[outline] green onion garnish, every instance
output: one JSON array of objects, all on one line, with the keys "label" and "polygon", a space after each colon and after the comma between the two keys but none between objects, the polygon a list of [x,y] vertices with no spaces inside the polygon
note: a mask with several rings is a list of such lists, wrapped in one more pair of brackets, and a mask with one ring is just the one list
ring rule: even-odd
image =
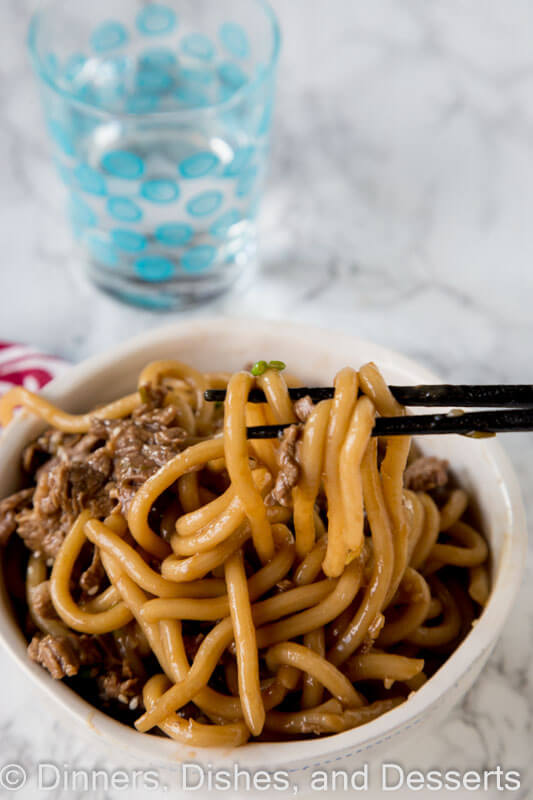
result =
[{"label": "green onion garnish", "polygon": [[269,366],[265,360],[258,361],[252,366],[251,373],[253,376],[258,377],[262,375],[267,370]]},{"label": "green onion garnish", "polygon": [[286,364],[282,361],[278,360],[272,360],[267,363],[264,359],[256,362],[253,366],[251,370],[252,375],[258,377],[262,375],[269,369],[274,369],[280,371],[284,370],[286,368]]}]

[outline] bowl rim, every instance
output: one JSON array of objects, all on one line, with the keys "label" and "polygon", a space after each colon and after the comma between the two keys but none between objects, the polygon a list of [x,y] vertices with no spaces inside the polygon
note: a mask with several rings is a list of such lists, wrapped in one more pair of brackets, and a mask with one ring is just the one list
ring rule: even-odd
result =
[{"label": "bowl rim", "polygon": [[[477,442],[481,452],[500,476],[499,483],[508,518],[504,535],[496,582],[486,607],[464,640],[433,677],[403,704],[361,727],[315,740],[292,740],[289,754],[283,755],[282,743],[251,743],[235,749],[197,748],[141,733],[117,721],[95,708],[60,681],[53,681],[40,666],[29,661],[25,653],[26,641],[11,614],[0,613],[0,642],[17,664],[47,696],[55,701],[58,714],[61,709],[73,720],[81,721],[104,739],[139,757],[168,765],[192,759],[203,764],[227,764],[229,756],[242,767],[311,763],[320,766],[346,756],[364,752],[385,740],[390,741],[409,727],[414,727],[458,685],[462,678],[482,660],[494,646],[517,595],[525,565],[527,540],[526,519],[517,476],[502,447],[494,439]],[[212,336],[244,335],[251,327],[268,337],[273,321],[230,317],[216,317],[180,321],[142,333],[116,346],[82,361],[50,382],[41,393],[50,400],[60,402],[68,392],[98,377],[99,373],[126,358],[175,338],[183,341],[189,336],[201,334]],[[409,358],[381,345],[345,332],[292,323],[283,323],[284,334],[309,341],[319,335],[323,347],[334,352],[335,344],[351,342],[355,349],[364,349],[377,362],[393,363],[398,368],[416,374],[421,382],[439,382],[439,377]],[[0,435],[0,453],[14,441],[27,437],[31,428],[36,426],[35,417],[24,412],[16,417]],[[7,594],[2,584],[3,604]],[[289,772],[304,768],[297,766]]]}]

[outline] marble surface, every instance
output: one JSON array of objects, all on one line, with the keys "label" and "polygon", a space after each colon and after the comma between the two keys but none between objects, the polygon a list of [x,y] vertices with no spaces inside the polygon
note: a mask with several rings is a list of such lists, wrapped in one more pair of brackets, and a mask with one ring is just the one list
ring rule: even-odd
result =
[{"label": "marble surface", "polygon": [[[289,318],[347,330],[406,352],[453,382],[521,382],[532,378],[529,344],[533,335],[533,227],[530,222],[533,205],[533,6],[526,0],[511,3],[413,0],[355,3],[351,0],[274,0],[283,26],[284,42],[271,172],[262,215],[262,267],[247,290],[224,298],[190,316],[222,314]],[[27,0],[2,0],[0,11],[0,150],[3,154],[0,187],[2,266],[0,273],[0,337],[28,342],[75,361],[172,318],[121,306],[94,291],[80,275],[77,256],[63,218],[63,195],[52,168],[36,92],[23,43],[32,3]],[[529,551],[526,579],[515,611],[496,650],[474,689],[439,728],[400,755],[408,768],[519,769],[523,788],[510,796],[532,798],[533,702],[533,549]],[[31,765],[41,759],[81,767],[122,765],[121,757],[91,746],[42,712],[37,698],[4,654],[0,654],[0,673],[3,690],[0,716],[1,760]],[[533,513],[531,482],[533,436],[527,434],[502,437],[521,478],[529,516]],[[69,789],[37,793],[27,786],[23,797],[79,798],[87,794]],[[118,790],[91,795],[114,800],[125,793]],[[166,797],[168,793],[156,791],[132,796]]]}]

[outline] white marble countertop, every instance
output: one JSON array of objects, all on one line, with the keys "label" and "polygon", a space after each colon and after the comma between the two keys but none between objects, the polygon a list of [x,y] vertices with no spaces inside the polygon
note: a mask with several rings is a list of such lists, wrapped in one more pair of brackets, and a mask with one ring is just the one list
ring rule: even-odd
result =
[{"label": "white marble countertop", "polygon": [[[351,0],[275,0],[285,35],[270,178],[262,216],[262,269],[252,286],[194,313],[289,318],[344,329],[404,351],[453,382],[522,382],[532,378],[529,347],[533,334],[533,46],[533,6],[525,0],[510,3],[412,0],[356,3]],[[88,286],[77,270],[77,256],[63,217],[63,196],[54,173],[23,41],[32,3],[27,0],[3,0],[0,11],[0,150],[3,154],[0,187],[1,270],[0,275],[0,337],[34,344],[75,361],[172,318],[121,306]],[[397,757],[409,768],[483,769],[499,765],[522,772],[522,789],[510,796],[533,797],[533,549],[529,551],[527,580],[500,644],[473,690],[437,730]],[[40,759],[81,767],[122,765],[120,757],[91,746],[42,712],[37,698],[4,654],[0,654],[0,673],[3,690],[0,719],[1,759],[30,765]],[[531,483],[533,436],[506,436],[503,441],[521,477],[528,513],[533,514]],[[83,791],[59,790],[37,793],[26,787],[23,797],[85,798]],[[125,793],[108,791],[91,795],[114,800]],[[165,797],[168,793],[154,791],[142,796]]]}]

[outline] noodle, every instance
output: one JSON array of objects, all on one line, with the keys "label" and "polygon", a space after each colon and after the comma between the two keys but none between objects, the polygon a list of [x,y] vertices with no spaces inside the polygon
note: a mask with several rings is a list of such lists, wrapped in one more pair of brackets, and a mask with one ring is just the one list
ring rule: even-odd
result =
[{"label": "noodle", "polygon": [[414,553],[422,535],[425,518],[425,511],[423,503],[420,497],[414,492],[407,490],[404,495],[406,500],[406,510],[408,511],[409,521],[408,559],[408,563],[411,563]]},{"label": "noodle", "polygon": [[[324,450],[331,405],[330,401],[321,401],[312,413],[305,427],[301,447],[301,455],[302,467],[300,481],[293,489],[294,511],[294,523],[298,556],[302,558],[308,554],[313,546],[315,538],[314,510],[316,498],[320,487],[323,466]],[[327,543],[324,539],[324,554]],[[320,559],[320,565],[323,559],[323,555]]]},{"label": "noodle", "polygon": [[[207,725],[199,723],[191,719],[187,720],[175,714],[170,714],[160,724],[161,730],[169,736],[177,741],[199,747],[234,747],[244,744],[250,736],[250,732],[242,722],[214,725]],[[143,697],[146,707],[150,710],[170,684],[165,675],[154,675],[145,685],[143,691]]]},{"label": "noodle", "polygon": [[[272,475],[276,475],[278,468],[275,448],[272,441],[266,439],[264,440],[255,440],[251,442],[251,451],[260,462],[264,464]],[[248,403],[246,409],[246,425],[250,427],[255,426],[263,426],[268,424],[263,407],[259,404],[254,404]]]},{"label": "noodle", "polygon": [[162,597],[187,597],[210,596],[214,593],[221,594],[223,584],[215,579],[213,581],[198,582],[193,586],[183,586],[167,580],[159,575],[156,571],[149,567],[139,553],[103,524],[95,520],[89,520],[85,525],[84,529],[88,539],[114,558],[122,567],[125,572],[141,587],[146,591]]},{"label": "noodle", "polygon": [[[151,711],[146,713],[135,723],[138,730],[145,731],[157,724],[174,706],[179,707],[189,701],[203,685],[207,683],[219,660],[222,653],[232,642],[232,630],[231,619],[227,617],[213,628],[202,642],[188,675],[183,681],[170,689],[165,693]],[[256,628],[268,622],[278,619],[287,613],[294,613],[318,602],[331,590],[331,581],[326,580],[312,586],[300,587],[284,594],[275,596],[252,606],[252,616]]]},{"label": "noodle", "polygon": [[[321,703],[323,696],[323,688],[319,681],[310,674],[305,673],[303,677],[302,695],[301,702],[302,709],[308,709],[317,706]],[[325,657],[326,652],[324,627],[319,627],[305,634],[303,638],[303,645],[322,657]]]},{"label": "noodle", "polygon": [[186,473],[210,459],[219,457],[223,454],[224,444],[223,439],[211,439],[204,442],[191,446],[166,464],[140,487],[133,499],[128,516],[128,523],[131,534],[142,547],[150,553],[160,558],[165,557],[169,551],[168,545],[157,535],[151,530],[148,520],[149,512],[155,500],[179,478]]},{"label": "noodle", "polygon": [[468,504],[468,497],[465,491],[461,489],[457,489],[452,491],[446,503],[440,511],[440,531],[447,531],[449,527],[459,520],[465,512]]},{"label": "noodle", "polygon": [[448,643],[456,638],[460,632],[461,622],[460,614],[456,603],[452,595],[441,581],[434,576],[428,580],[433,593],[440,602],[442,607],[442,619],[440,623],[431,627],[425,626],[421,626],[407,637],[407,641],[411,642],[420,646],[432,648],[438,646]]},{"label": "noodle", "polygon": [[389,518],[386,508],[377,466],[377,443],[372,439],[367,448],[362,465],[363,495],[372,533],[373,555],[373,573],[361,603],[355,615],[332,649],[328,652],[328,659],[334,664],[339,665],[349,657],[362,643],[371,625],[383,607],[393,573],[394,556],[392,535]]},{"label": "noodle", "polygon": [[188,365],[172,360],[151,362],[141,373],[138,382],[139,387],[152,384],[158,385],[164,377],[171,377],[181,379],[193,389],[195,400],[195,414],[198,433],[202,434],[208,432],[213,410],[212,406],[204,400],[204,393],[208,386],[206,378],[202,373]]},{"label": "noodle", "polygon": [[364,700],[342,673],[323,657],[303,646],[295,643],[285,642],[276,645],[270,648],[265,657],[266,664],[270,669],[274,669],[278,666],[283,665],[294,666],[310,674],[318,681],[335,697],[348,708],[358,707],[364,704]]},{"label": "noodle", "polygon": [[[187,556],[213,549],[213,547],[227,539],[244,521],[246,516],[239,497],[235,496],[231,500],[226,508],[215,521],[213,521],[198,531],[187,536],[173,536],[171,542],[172,549],[176,555]],[[254,483],[263,495],[271,483],[270,475],[264,470],[255,470],[252,474]]]},{"label": "noodle", "polygon": [[364,545],[364,520],[363,497],[361,474],[361,463],[370,438],[374,423],[375,413],[371,401],[366,397],[362,397],[357,403],[341,450],[339,464],[341,493],[344,512],[344,535],[347,547],[351,555],[358,555]]},{"label": "noodle", "polygon": [[[74,688],[120,719],[138,708],[135,726],[142,733],[158,728],[162,734],[191,747],[237,747],[251,740],[264,741],[337,734],[388,713],[428,680],[468,632],[490,595],[489,549],[482,533],[469,523],[469,495],[462,488],[411,483],[405,466],[412,457],[409,437],[372,437],[376,416],[404,415],[374,363],[340,370],[334,380],[334,397],[313,405],[309,397],[294,406],[287,388],[297,382],[283,374],[281,362],[258,362],[252,371],[203,373],[176,360],[163,360],[147,365],[138,378],[138,391],[86,414],[71,415],[19,386],[0,399],[0,424],[6,424],[19,404],[53,426],[38,442],[30,501],[14,516],[16,530],[30,550],[25,576],[29,654],[59,678],[67,674]],[[268,440],[247,440],[247,425],[289,424],[289,436]],[[205,402],[206,388],[227,389],[224,405]],[[265,393],[261,403],[248,401],[253,388]]]},{"label": "noodle", "polygon": [[304,634],[308,634],[335,619],[351,604],[359,588],[361,579],[361,563],[353,561],[346,569],[331,593],[316,606],[291,617],[286,617],[281,621],[259,629],[257,633],[259,647],[267,647],[284,639],[291,639]]},{"label": "noodle", "polygon": [[253,622],[250,604],[250,598],[244,569],[242,551],[237,551],[226,561],[225,570],[231,618],[235,637],[239,692],[245,721],[250,731],[256,736],[261,733],[265,719],[265,712],[260,691],[258,653],[255,628]]},{"label": "noodle", "polygon": [[[161,638],[168,666],[173,679],[177,683],[185,678],[189,669],[189,665],[184,646],[180,622],[173,620],[160,621],[160,628]],[[243,718],[241,704],[239,698],[221,694],[206,686],[193,700],[198,707],[212,718],[216,717],[221,719],[238,720]],[[289,690],[294,688],[297,682],[299,672],[283,666],[278,672],[276,677],[271,684],[261,690],[265,711],[281,703]],[[236,666],[234,662],[230,662],[235,668],[236,677]]]},{"label": "noodle", "polygon": [[127,416],[141,401],[137,392],[127,396],[85,415],[73,415],[63,411],[54,406],[50,402],[22,387],[14,387],[0,399],[0,426],[5,427],[11,420],[14,409],[18,406],[22,406],[36,414],[51,426],[66,433],[86,433],[89,429],[92,418],[107,419],[116,419]]},{"label": "noodle", "polygon": [[[227,616],[230,612],[231,600],[229,592],[213,599],[192,599],[192,589],[199,584],[205,585],[206,581],[197,581],[193,584],[178,585],[176,589],[183,592],[183,599],[164,599],[160,597],[148,602],[143,609],[143,615],[146,620],[153,622],[162,619],[181,619],[216,620]],[[283,543],[278,551],[270,562],[252,576],[247,583],[247,593],[253,601],[269,591],[289,572],[295,557],[292,536],[286,527],[280,525],[275,528],[276,538]],[[234,554],[225,561],[226,565]]]},{"label": "noodle", "polygon": [[198,477],[196,473],[187,473],[177,480],[178,488],[178,494],[181,506],[185,512],[190,512],[198,509],[201,505],[199,494]]},{"label": "noodle", "polygon": [[421,534],[414,548],[410,561],[412,567],[418,569],[427,559],[439,535],[440,517],[439,511],[433,499],[427,494],[421,493],[420,498],[421,503],[424,509],[424,520]]},{"label": "noodle", "polygon": [[[386,451],[380,467],[384,496],[393,529],[394,558],[392,564],[392,573],[389,584],[385,605],[389,603],[399,586],[403,572],[407,564],[409,540],[403,501],[403,475],[407,462],[410,446],[410,437],[391,437],[386,440]],[[387,416],[404,415],[405,411],[395,400],[381,375],[374,364],[370,363],[361,368],[360,373],[362,390],[371,397],[379,414]]]},{"label": "noodle", "polygon": [[490,582],[488,573],[485,565],[481,564],[470,569],[469,594],[479,605],[484,606],[488,599],[490,592]]},{"label": "noodle", "polygon": [[191,582],[203,577],[210,572],[225,563],[226,559],[251,537],[251,530],[246,522],[239,529],[223,542],[207,552],[198,554],[182,559],[173,555],[166,558],[161,565],[161,570],[163,577],[171,581],[182,581]]},{"label": "noodle", "polygon": [[404,656],[382,652],[376,649],[372,652],[366,653],[353,657],[346,663],[344,671],[351,681],[382,680],[388,689],[393,681],[404,681],[409,680],[420,674],[424,666],[424,661],[420,659],[408,658]]},{"label": "noodle", "polygon": [[324,573],[331,577],[336,577],[340,575],[345,565],[348,547],[343,534],[343,529],[346,524],[342,500],[339,457],[357,395],[358,387],[358,374],[350,368],[344,368],[335,378],[335,392],[331,407],[326,442],[324,480],[328,506],[328,536],[326,554],[323,564]]},{"label": "noodle", "polygon": [[429,587],[423,576],[409,566],[405,572],[400,587],[408,595],[408,604],[404,611],[391,621],[386,620],[377,640],[377,646],[382,647],[388,647],[401,641],[423,624],[427,618],[431,601],[431,595]]},{"label": "noodle", "polygon": [[327,545],[327,538],[324,536],[316,543],[312,549],[299,564],[294,574],[294,582],[299,585],[305,585],[313,582],[322,570],[322,564],[325,556]]},{"label": "noodle", "polygon": [[272,534],[262,497],[254,483],[248,459],[248,442],[246,436],[245,408],[248,394],[254,381],[248,373],[241,372],[233,375],[228,384],[225,406],[224,433],[224,455],[229,476],[237,494],[240,498],[251,527],[254,546],[262,562],[268,561],[272,557],[274,550]]},{"label": "noodle", "polygon": [[430,556],[444,563],[465,567],[472,567],[479,566],[486,561],[488,554],[487,544],[480,534],[469,525],[461,521],[457,521],[447,528],[446,533],[453,539],[459,542],[460,547],[448,544],[435,544],[430,552]]}]

